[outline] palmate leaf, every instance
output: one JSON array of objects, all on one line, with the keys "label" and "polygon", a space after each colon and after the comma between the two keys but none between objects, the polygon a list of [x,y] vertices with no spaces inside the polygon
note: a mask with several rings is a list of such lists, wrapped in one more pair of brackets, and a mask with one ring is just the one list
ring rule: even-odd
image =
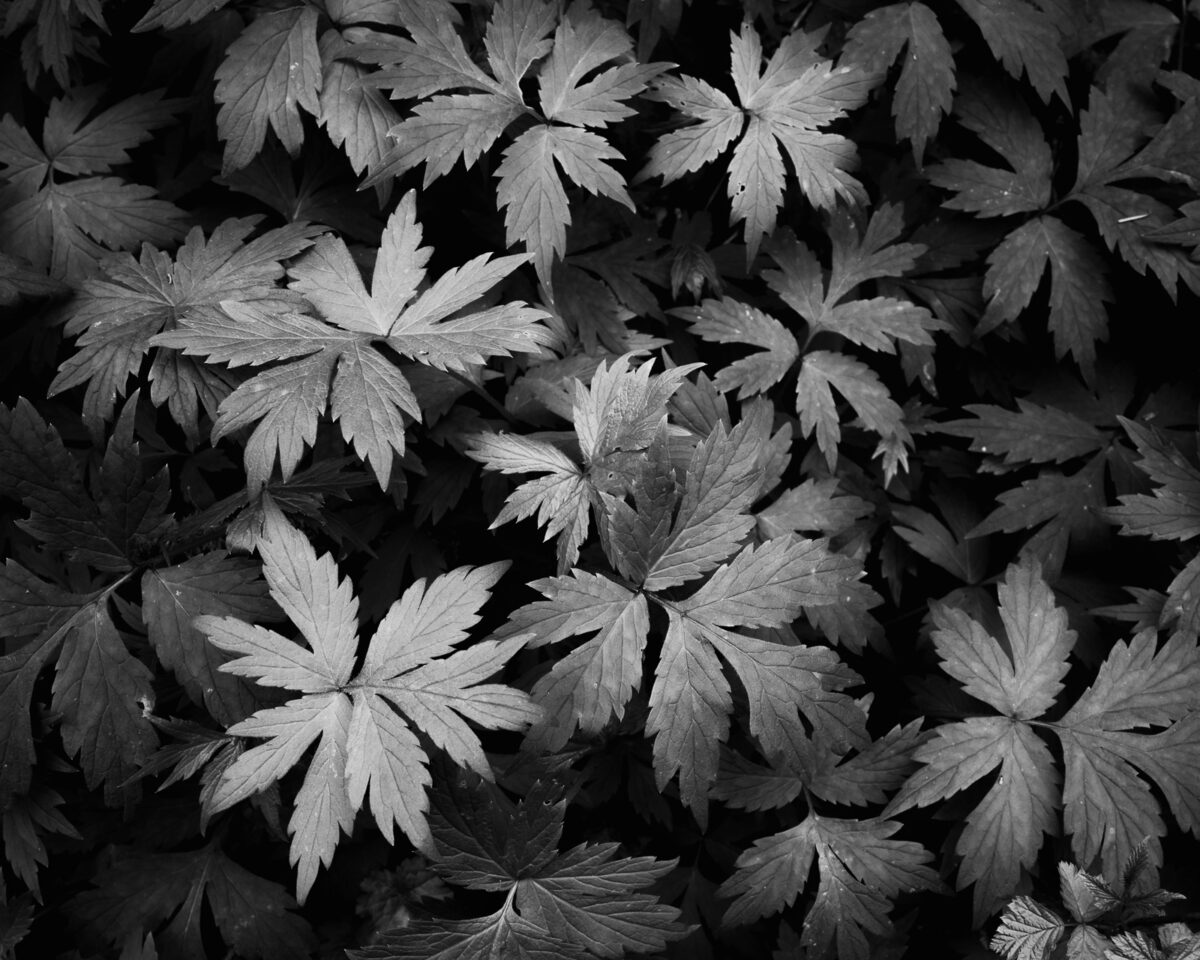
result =
[{"label": "palmate leaf", "polygon": [[832,210],[840,199],[857,203],[865,199],[862,186],[850,174],[857,162],[854,146],[847,138],[820,129],[865,102],[871,77],[859,68],[836,67],[815,52],[817,37],[801,32],[789,34],[764,66],[760,36],[748,20],[739,34],[731,34],[731,72],[739,103],[703,81],[688,77],[658,80],[649,96],[669,104],[681,113],[686,125],[658,139],[638,179],[661,176],[667,184],[715,160],[735,141],[726,184],[734,221],[744,221],[748,260],[754,257],[764,237],[774,229],[787,177],[782,153],[786,153],[803,193],[814,206]]},{"label": "palmate leaf", "polygon": [[969,404],[962,407],[974,419],[960,419],[939,424],[938,431],[970,439],[972,451],[1000,457],[1005,466],[1014,466],[1025,463],[1060,463],[1098,451],[1107,443],[1108,437],[1096,425],[1068,410],[1018,398],[1016,412],[993,404]]},{"label": "palmate leaf", "polygon": [[903,422],[903,414],[873,370],[853,357],[826,350],[801,351],[799,339],[807,343],[819,332],[833,333],[870,350],[893,353],[900,343],[931,348],[932,332],[946,327],[925,308],[902,298],[877,296],[864,299],[853,296],[863,283],[909,272],[925,249],[922,244],[896,243],[904,227],[901,207],[889,204],[878,207],[861,229],[845,213],[832,216],[829,230],[832,252],[828,275],[814,253],[787,231],[772,239],[768,251],[779,268],[762,272],[770,288],[801,317],[807,327],[801,339],[776,318],[729,297],[705,300],[698,306],[670,311],[690,323],[694,332],[711,342],[748,344],[762,349],[719,370],[715,381],[720,390],[738,389],[739,398],[768,389],[784,377],[799,359],[796,407],[803,435],[815,435],[832,469],[842,431],[831,387],[848,401],[867,428],[882,436],[877,449],[889,477],[905,462],[912,438]]},{"label": "palmate leaf", "polygon": [[[628,103],[668,64],[625,62],[633,46],[624,28],[590,10],[572,6],[560,19],[554,5],[540,0],[505,0],[495,5],[483,39],[489,73],[474,62],[447,16],[435,16],[418,7],[399,14],[412,39],[390,39],[366,53],[385,68],[363,79],[365,84],[392,89],[392,97],[431,97],[388,132],[396,142],[380,169],[366,182],[375,183],[425,163],[424,185],[449,172],[459,160],[473,166],[517,119],[530,115],[537,121],[508,144],[496,169],[498,202],[504,210],[507,243],[525,242],[541,281],[549,285],[554,261],[566,251],[566,228],[571,219],[565,181],[634,209],[622,176],[611,163],[622,155],[597,132],[635,113]],[[520,84],[537,60],[538,107],[528,104]],[[466,89],[471,93],[440,93]]]},{"label": "palmate leaf", "polygon": [[[702,822],[706,816],[708,788],[717,776],[719,745],[727,738],[733,703],[726,665],[751,692],[749,727],[769,755],[781,751],[789,731],[807,724],[828,742],[846,747],[864,742],[863,712],[842,690],[858,680],[830,649],[779,644],[733,629],[790,625],[801,609],[841,603],[860,572],[857,562],[829,550],[825,542],[784,536],[755,547],[740,545],[754,521],[746,512],[757,488],[756,448],[769,424],[740,424],[729,434],[721,424],[695,449],[681,484],[673,478],[661,439],[652,445],[632,486],[634,505],[608,495],[610,559],[639,589],[581,570],[531,583],[546,598],[516,609],[498,635],[502,637],[531,634],[538,646],[595,634],[556,662],[534,688],[533,697],[546,711],[530,732],[530,740],[547,749],[560,749],[578,726],[592,735],[623,714],[633,691],[642,683],[644,653],[650,624],[648,601],[667,613],[668,629],[654,673],[647,730],[654,736],[654,764],[659,791],[678,774],[682,799]],[[679,599],[672,588],[699,580],[712,572],[689,596]]]},{"label": "palmate leaf", "polygon": [[526,259],[517,255],[490,260],[485,254],[447,272],[418,294],[431,250],[420,245],[422,232],[416,219],[414,194],[403,197],[384,231],[369,293],[343,240],[323,236],[302,260],[290,266],[291,290],[312,305],[324,321],[297,312],[294,300],[282,311],[275,302],[224,300],[220,310],[198,312],[180,319],[177,329],[156,335],[150,342],[234,366],[285,360],[242,383],[221,402],[213,438],[256,424],[246,445],[245,460],[250,488],[257,490],[269,479],[277,457],[285,479],[291,476],[306,448],[315,441],[318,418],[328,409],[357,454],[371,466],[382,488],[390,482],[394,456],[405,452],[405,415],[417,421],[422,417],[415,393],[400,367],[381,349],[383,345],[426,366],[463,372],[493,356],[537,352],[550,335],[538,322],[546,313],[514,302],[467,313],[463,311]]},{"label": "palmate leaf", "polygon": [[806,915],[801,942],[813,957],[864,960],[871,956],[871,938],[889,935],[893,927],[887,915],[893,899],[903,892],[938,888],[937,874],[927,864],[933,857],[919,843],[891,839],[901,826],[897,821],[874,818],[848,820],[810,814],[801,824],[757,842],[737,859],[735,875],[721,886],[721,895],[736,898],[724,915],[725,925],[742,924],[783,909],[806,887],[815,860],[819,878],[814,902]]},{"label": "palmate leaf", "polygon": [[171,203],[156,198],[154,189],[104,175],[129,160],[129,151],[150,138],[153,130],[171,123],[184,104],[179,100],[163,100],[159,91],[133,96],[94,115],[101,88],[90,86],[53,100],[47,111],[41,146],[8,114],[0,122],[0,171],[9,184],[0,189],[0,250],[24,258],[56,279],[74,283],[94,272],[98,261],[114,250],[129,250],[143,243],[166,245],[182,235],[186,214]]},{"label": "palmate leaf", "polygon": [[1066,86],[1067,65],[1062,36],[1050,16],[1034,5],[1023,0],[958,0],[959,5],[977,25],[993,54],[1010,75],[1019,80],[1023,72],[1045,103],[1053,96],[1057,96],[1065,105],[1071,102]]},{"label": "palmate leaf", "polygon": [[236,954],[256,960],[284,960],[308,954],[316,942],[308,922],[295,912],[297,904],[281,885],[250,872],[229,857],[216,842],[197,850],[178,853],[148,853],[129,848],[115,848],[111,862],[92,879],[97,888],[77,895],[65,906],[89,943],[119,946],[133,933],[140,937],[153,930],[163,956],[204,957],[203,904],[205,902],[222,938]]},{"label": "palmate leaf", "polygon": [[231,734],[266,739],[240,756],[223,773],[212,802],[212,812],[223,810],[276,782],[316,743],[289,825],[292,863],[298,866],[298,900],[305,901],[321,863],[330,864],[341,832],[347,832],[368,794],[376,825],[390,842],[396,824],[418,848],[429,849],[427,753],[415,731],[420,731],[455,762],[490,780],[492,771],[470,722],[488,729],[521,729],[540,715],[524,693],[503,685],[483,683],[518,651],[526,638],[484,642],[456,651],[478,619],[477,611],[504,570],[504,564],[458,569],[432,580],[415,582],[390,608],[370,642],[360,668],[355,669],[358,644],[358,602],[329,555],[318,556],[309,541],[271,507],[258,545],[271,595],[301,632],[304,644],[232,617],[201,616],[194,625],[219,648],[238,657],[220,668],[297,694],[281,706],[262,710],[228,728]]},{"label": "palmate leaf", "polygon": [[444,879],[474,889],[505,893],[505,905],[493,915],[465,920],[414,923],[365,949],[348,951],[355,960],[388,960],[444,958],[575,957],[617,958],[631,954],[654,953],[688,932],[678,921],[678,909],[661,904],[653,894],[641,892],[672,869],[675,861],[658,861],[650,857],[617,858],[616,843],[584,844],[559,852],[565,806],[548,784],[538,781],[520,803],[514,804],[502,792],[486,783],[460,778],[435,789],[431,814],[435,867]]},{"label": "palmate leaf", "polygon": [[154,704],[151,670],[129,652],[113,617],[110,600],[135,568],[144,563],[143,550],[169,532],[175,522],[167,512],[169,488],[165,469],[149,475],[133,437],[136,394],[126,404],[100,461],[85,485],[79,462],[68,452],[60,436],[23,399],[11,410],[0,405],[0,493],[22,501],[31,514],[19,524],[51,555],[86,564],[109,578],[84,591],[70,590],[47,581],[12,559],[0,574],[0,633],[28,641],[0,658],[0,729],[0,798],[28,791],[34,754],[30,716],[31,702],[39,675],[57,655],[51,701],[68,755],[77,757],[89,787],[104,787],[107,800],[115,802],[123,785],[153,750],[157,740],[144,712]]},{"label": "palmate leaf", "polygon": [[1105,263],[1097,250],[1086,238],[1053,216],[1040,216],[1030,220],[1010,233],[989,255],[983,291],[988,300],[987,309],[979,327],[984,330],[1014,320],[1028,307],[1047,269],[1050,275],[1049,326],[1054,338],[1055,351],[1059,359],[1071,353],[1088,379],[1094,375],[1097,342],[1107,340],[1108,320],[1105,304],[1115,300],[1106,276]]},{"label": "palmate leaf", "polygon": [[[303,224],[286,225],[249,240],[258,218],[225,219],[206,239],[199,228],[193,228],[174,257],[144,244],[138,260],[127,254],[107,259],[98,275],[87,280],[67,312],[66,334],[77,336],[75,355],[63,363],[50,387],[51,396],[86,383],[83,405],[84,417],[97,424],[110,419],[117,397],[124,396],[129,378],[137,374],[156,334],[175,330],[180,320],[225,316],[221,303],[228,301],[258,305],[267,315],[295,309],[300,302],[275,286],[285,271],[281,263],[310,246],[317,229]],[[149,372],[151,402],[164,405],[194,443],[199,440],[201,412],[215,420],[219,405],[234,388],[228,375],[175,352],[156,350]]]},{"label": "palmate leaf", "polygon": [[721,392],[737,389],[738,400],[764,392],[783,378],[800,356],[800,348],[795,337],[780,321],[761,310],[729,297],[718,299],[706,299],[697,307],[678,308],[670,312],[689,322],[694,333],[709,342],[749,344],[761,350],[729,364],[717,372],[714,382]]},{"label": "palmate leaf", "polygon": [[1158,540],[1167,539],[1188,540],[1200,534],[1200,471],[1195,462],[1150,426],[1134,420],[1120,418],[1124,428],[1134,442],[1141,457],[1135,464],[1156,484],[1151,494],[1123,494],[1118,496],[1119,505],[1106,510],[1106,519],[1122,525],[1119,532],[1126,535],[1143,535]]},{"label": "palmate leaf", "polygon": [[627,462],[649,446],[666,415],[668,401],[698,364],[688,364],[652,374],[652,361],[630,370],[630,354],[597,365],[588,384],[577,378],[573,380],[574,390],[570,410],[582,463],[578,463],[557,444],[536,435],[525,436],[484,432],[469,435],[466,454],[492,470],[507,474],[528,473],[544,474],[520,484],[509,496],[491,527],[537,514],[539,526],[544,526],[546,539],[558,537],[558,568],[561,575],[573,566],[589,530],[590,512],[599,500],[601,490],[611,492],[623,489],[634,479]]},{"label": "palmate leaf", "polygon": [[792,802],[806,788],[814,797],[841,805],[863,806],[886,802],[889,793],[898,788],[917,767],[911,756],[921,740],[920,721],[914,721],[903,727],[895,727],[882,737],[853,751],[836,747],[824,738],[813,739],[802,731],[790,730],[783,749],[774,756],[769,766],[752,761],[731,750],[723,750],[718,780],[714,783],[711,796],[736,809],[761,810],[783,807]]},{"label": "palmate leaf", "polygon": [[210,644],[192,625],[197,616],[237,615],[252,622],[274,617],[279,611],[268,597],[266,583],[257,577],[253,564],[243,558],[231,557],[220,550],[193,557],[174,565],[146,571],[142,577],[142,610],[148,637],[161,663],[173,671],[193,701],[204,706],[213,719],[228,726],[252,714],[259,704],[251,683],[219,669],[229,658]]},{"label": "palmate leaf", "polygon": [[[1058,833],[1057,809],[1063,809],[1063,824],[1080,863],[1101,857],[1107,872],[1124,862],[1141,839],[1150,837],[1150,857],[1159,860],[1158,840],[1166,831],[1147,779],[1158,785],[1181,826],[1195,831],[1200,800],[1200,752],[1196,750],[1193,686],[1200,678],[1200,652],[1194,639],[1178,634],[1157,650],[1154,631],[1147,630],[1115,646],[1090,687],[1058,722],[1039,721],[1059,696],[1074,636],[1035,564],[1011,565],[1000,589],[1000,613],[1008,642],[998,641],[960,608],[936,607],[934,641],[946,672],[963,684],[964,690],[998,712],[943,725],[914,755],[922,765],[885,810],[885,816],[948,798],[980,780],[996,775],[983,799],[968,816],[956,849],[963,858],[958,878],[960,889],[974,882],[976,917],[982,920],[1015,887],[1022,869],[1031,869],[1041,847],[1043,833]],[[1039,732],[1052,732],[1061,744],[1065,769],[1062,775]],[[1156,733],[1137,732],[1148,726],[1162,729]]]},{"label": "palmate leaf", "polygon": [[903,422],[903,411],[891,398],[886,387],[869,366],[847,355],[823,350],[814,350],[804,356],[797,381],[796,394],[802,432],[808,436],[815,432],[817,442],[831,468],[836,462],[841,433],[838,414],[832,388],[845,398],[867,428],[882,436],[876,453],[883,456],[885,470],[890,477],[899,467],[907,464],[907,447],[912,446],[912,437]]}]

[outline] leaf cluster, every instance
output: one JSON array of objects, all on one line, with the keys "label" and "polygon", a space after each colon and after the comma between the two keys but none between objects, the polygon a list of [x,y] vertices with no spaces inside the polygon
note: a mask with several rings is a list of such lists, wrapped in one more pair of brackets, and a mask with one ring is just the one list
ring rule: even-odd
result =
[{"label": "leaf cluster", "polygon": [[1198,952],[1186,907],[1200,846],[1200,400],[1190,334],[1200,292],[1200,8],[1154,0],[871,0],[867,3],[651,0],[8,0],[0,11],[0,621],[0,957],[125,960],[246,958],[851,958],[911,955],[1186,958]]}]

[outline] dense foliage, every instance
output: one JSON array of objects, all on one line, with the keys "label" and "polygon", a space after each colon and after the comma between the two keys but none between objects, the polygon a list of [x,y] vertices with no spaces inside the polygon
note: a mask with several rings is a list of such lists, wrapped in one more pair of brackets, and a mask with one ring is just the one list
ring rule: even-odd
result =
[{"label": "dense foliage", "polygon": [[0,101],[0,800],[0,958],[244,959],[867,958],[905,956],[1200,957],[1200,876],[1200,462],[1194,329],[1200,291],[1200,5],[1139,0],[627,0],[4,0]]}]

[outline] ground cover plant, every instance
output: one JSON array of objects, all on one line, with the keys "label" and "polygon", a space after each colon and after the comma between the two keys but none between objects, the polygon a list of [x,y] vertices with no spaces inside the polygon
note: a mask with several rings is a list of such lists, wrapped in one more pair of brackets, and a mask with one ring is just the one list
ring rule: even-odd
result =
[{"label": "ground cover plant", "polygon": [[9,0],[0,5],[0,384],[0,957],[196,960],[568,958],[1183,957],[1200,956],[1200,456],[1194,327],[1200,300],[1200,4],[1140,0],[812,0],[777,2],[472,0]]}]

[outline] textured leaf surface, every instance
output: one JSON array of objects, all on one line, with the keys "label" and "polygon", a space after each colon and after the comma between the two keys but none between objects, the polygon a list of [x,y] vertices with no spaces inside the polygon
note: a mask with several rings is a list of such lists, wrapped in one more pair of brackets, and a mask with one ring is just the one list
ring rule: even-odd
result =
[{"label": "textured leaf surface", "polygon": [[[284,273],[281,262],[309,247],[314,230],[304,225],[285,226],[251,239],[255,218],[224,220],[206,239],[200,229],[194,227],[173,257],[145,245],[138,259],[125,255],[107,260],[100,275],[87,281],[68,314],[66,332],[78,335],[76,353],[62,365],[50,389],[53,394],[85,383],[84,414],[95,421],[110,419],[116,398],[125,394],[128,378],[137,374],[156,334],[176,330],[180,321],[224,316],[223,301],[258,304],[268,316],[288,310],[289,302],[275,284]],[[198,439],[200,414],[215,418],[218,406],[231,390],[230,380],[218,371],[172,351],[155,351],[150,368],[150,399],[157,405],[166,404],[172,416],[192,438]]]},{"label": "textured leaf surface", "polygon": [[[1000,615],[1008,642],[1004,647],[962,609],[935,609],[935,642],[947,673],[962,682],[965,691],[1002,711],[1002,716],[978,716],[940,726],[914,756],[921,765],[886,809],[888,814],[950,797],[986,776],[992,781],[987,794],[967,817],[957,848],[964,859],[957,878],[960,888],[974,882],[977,918],[990,914],[1039,854],[1043,833],[1056,833],[1059,807],[1078,862],[1102,857],[1106,874],[1124,862],[1142,839],[1150,837],[1149,856],[1160,857],[1157,842],[1166,830],[1147,780],[1157,783],[1180,824],[1193,824],[1200,795],[1200,781],[1194,776],[1200,757],[1192,740],[1197,721],[1190,691],[1200,677],[1200,652],[1194,639],[1179,633],[1156,651],[1155,631],[1147,630],[1113,648],[1092,685],[1056,723],[1036,722],[1058,698],[1073,637],[1035,565],[1011,566],[1000,589]],[[1034,726],[1057,736],[1063,750],[1063,776]],[[1135,732],[1150,726],[1162,732]]]},{"label": "textured leaf surface", "polygon": [[267,787],[288,771],[314,742],[320,740],[297,797],[290,825],[293,864],[299,865],[298,898],[304,902],[320,864],[330,864],[341,831],[348,832],[368,792],[375,821],[389,841],[396,823],[419,848],[429,848],[426,752],[415,732],[420,730],[455,761],[490,779],[491,771],[476,734],[465,721],[487,728],[520,729],[539,716],[525,694],[503,685],[483,683],[521,647],[524,637],[501,644],[489,641],[456,651],[478,619],[478,610],[503,571],[503,565],[459,569],[428,582],[421,580],[408,588],[380,623],[359,670],[355,672],[358,602],[329,555],[318,556],[308,541],[277,514],[270,514],[259,547],[272,596],[299,629],[307,645],[235,618],[200,617],[195,626],[220,648],[238,656],[221,669],[301,694],[279,707],[262,710],[229,728],[235,735],[267,739],[244,753],[224,772],[212,805],[217,812]]},{"label": "textured leaf surface", "polygon": [[295,912],[296,903],[281,885],[249,872],[226,855],[218,845],[211,844],[199,850],[181,853],[148,853],[129,848],[117,848],[111,864],[94,878],[97,889],[78,894],[68,903],[67,912],[81,924],[88,939],[115,946],[124,943],[129,935],[155,929],[164,956],[196,957],[204,954],[203,903],[208,909],[223,940],[240,955],[257,960],[284,960],[309,953],[316,941],[309,924]]},{"label": "textured leaf surface", "polygon": [[864,103],[869,77],[855,68],[837,67],[817,56],[804,33],[790,33],[764,65],[762,43],[755,29],[747,20],[739,34],[731,34],[731,63],[739,104],[702,81],[688,77],[658,81],[651,95],[677,108],[689,124],[662,137],[655,143],[640,177],[662,176],[667,184],[715,159],[736,140],[729,167],[727,189],[735,221],[744,221],[748,256],[752,259],[764,237],[774,229],[785,186],[784,152],[788,156],[803,193],[814,206],[833,209],[839,199],[853,202],[862,197],[862,186],[850,175],[858,160],[853,144],[842,136],[819,129]]},{"label": "textured leaf surface", "polygon": [[898,135],[911,141],[916,159],[920,161],[927,143],[937,133],[942,117],[950,112],[956,81],[952,50],[933,11],[921,2],[894,4],[873,10],[851,27],[842,56],[842,63],[860,65],[866,72],[884,74],[902,54],[900,73],[893,92],[892,111]]},{"label": "textured leaf surface", "polygon": [[328,408],[357,454],[371,466],[383,489],[390,483],[394,457],[405,452],[406,416],[419,421],[422,412],[406,375],[381,348],[383,342],[401,354],[436,368],[462,370],[495,355],[537,351],[550,334],[537,322],[545,312],[514,303],[467,313],[461,310],[510,273],[524,258],[480,256],[448,272],[418,294],[431,250],[423,246],[412,192],[403,197],[385,229],[369,292],[343,240],[321,237],[304,258],[289,268],[292,290],[313,305],[325,321],[297,312],[297,302],[222,300],[220,311],[198,311],[180,319],[178,329],[156,335],[150,342],[235,366],[285,360],[242,383],[221,402],[213,435],[219,437],[243,427],[254,427],[244,454],[251,487],[257,490],[271,476],[277,456],[285,480],[292,475],[306,449],[315,441],[318,418]]},{"label": "textured leaf surface", "polygon": [[111,251],[133,249],[143,243],[166,245],[182,235],[186,214],[170,202],[156,198],[155,190],[104,174],[129,160],[129,151],[150,138],[152,130],[172,122],[183,104],[177,100],[163,100],[158,92],[137,95],[93,115],[100,88],[92,87],[50,101],[40,146],[9,115],[0,120],[0,163],[9,185],[0,190],[0,250],[22,258],[57,279],[75,283],[95,272],[97,263]]},{"label": "textured leaf surface", "polygon": [[871,935],[886,935],[892,929],[888,914],[892,899],[902,891],[937,888],[937,874],[926,864],[933,858],[917,843],[891,839],[901,825],[888,819],[844,820],[810,814],[800,825],[758,841],[738,859],[733,877],[722,885],[720,894],[734,899],[723,919],[726,925],[741,924],[781,910],[809,886],[809,875],[815,859],[819,878],[814,901],[806,914],[802,941],[814,956],[866,960],[871,954]]},{"label": "textured leaf surface", "polygon": [[[607,958],[658,951],[687,931],[677,920],[680,911],[641,891],[668,873],[675,863],[647,857],[618,858],[616,843],[584,844],[559,852],[565,803],[556,801],[545,783],[535,783],[526,797],[515,805],[491,785],[459,781],[435,790],[431,817],[436,863],[441,874],[450,881],[478,889],[504,892],[508,896],[504,908],[490,916],[443,926],[440,939],[433,929],[398,932],[370,950],[350,952],[360,960],[388,957],[542,957],[542,951],[557,948],[556,956],[591,956]],[[512,928],[530,941],[524,946],[509,942]]]},{"label": "textured leaf surface", "polygon": [[250,24],[228,48],[222,65],[217,69],[215,98],[220,105],[217,118],[219,136],[226,142],[222,171],[227,174],[246,166],[262,148],[269,128],[273,130],[289,153],[295,157],[305,140],[299,107],[316,117],[321,114],[322,65],[317,42],[318,12],[307,6],[295,6],[264,14]]}]

